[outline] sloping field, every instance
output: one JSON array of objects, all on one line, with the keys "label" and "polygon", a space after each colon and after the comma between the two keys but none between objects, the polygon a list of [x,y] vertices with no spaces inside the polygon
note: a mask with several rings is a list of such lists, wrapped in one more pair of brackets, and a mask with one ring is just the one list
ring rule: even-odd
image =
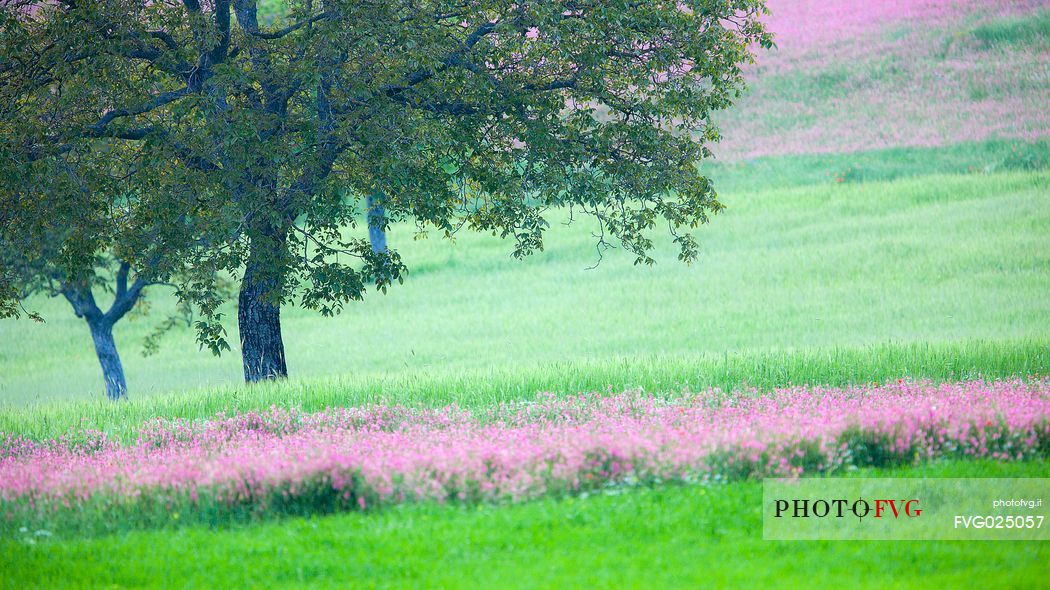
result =
[{"label": "sloping field", "polygon": [[751,91],[720,121],[726,139],[715,151],[721,160],[736,161],[767,155],[846,152],[904,146],[936,146],[991,139],[1037,139],[1050,135],[1050,111],[1046,107],[1050,86],[1050,6],[1039,0],[872,2],[860,0],[774,0],[768,3],[773,15],[766,20],[777,35],[778,50],[762,54],[749,73]]},{"label": "sloping field", "polygon": [[[1038,172],[916,177],[890,182],[838,183],[726,195],[729,208],[702,231],[703,255],[692,268],[676,263],[671,247],[661,248],[658,264],[651,268],[632,267],[630,258],[610,250],[597,268],[590,226],[553,224],[547,250],[520,263],[509,258],[507,244],[490,237],[464,234],[452,245],[437,239],[413,241],[409,228],[395,227],[390,243],[402,245],[411,278],[385,295],[372,294],[333,320],[290,307],[285,311],[289,364],[295,377],[344,375],[352,379],[499,370],[540,372],[553,362],[563,366],[617,358],[684,357],[754,351],[957,341],[1046,338],[1050,327],[1050,174]],[[6,369],[0,374],[0,398],[15,406],[36,400],[93,399],[102,383],[86,329],[61,300],[44,300],[39,307],[48,323],[0,321],[0,357]],[[190,328],[178,327],[155,357],[140,357],[141,340],[171,300],[158,288],[152,318],[135,318],[117,325],[132,397],[239,382],[238,350],[219,359],[197,349]],[[617,385],[641,384],[628,377]],[[695,387],[724,384],[693,381]]]},{"label": "sloping field", "polygon": [[[691,268],[677,264],[672,245],[658,241],[655,267],[639,268],[616,249],[598,255],[592,226],[554,217],[545,251],[523,261],[510,260],[507,242],[465,233],[452,242],[416,236],[410,226],[394,225],[388,237],[412,271],[406,282],[327,319],[291,306],[282,310],[291,380],[245,388],[237,348],[219,359],[198,350],[189,326],[176,325],[153,357],[140,356],[141,341],[175,305],[170,292],[154,288],[146,310],[116,325],[131,399],[118,405],[101,400],[101,378],[86,327],[61,300],[32,301],[47,323],[0,320],[0,588],[177,587],[638,587],[1045,588],[1049,552],[1041,542],[763,542],[761,477],[771,475],[894,477],[1050,477],[1050,55],[1050,7],[1045,0],[769,0],[778,46],[747,70],[751,88],[734,109],[718,117],[725,137],[706,166],[728,208],[700,230],[702,258]],[[264,2],[263,21],[280,12],[280,2]]]}]

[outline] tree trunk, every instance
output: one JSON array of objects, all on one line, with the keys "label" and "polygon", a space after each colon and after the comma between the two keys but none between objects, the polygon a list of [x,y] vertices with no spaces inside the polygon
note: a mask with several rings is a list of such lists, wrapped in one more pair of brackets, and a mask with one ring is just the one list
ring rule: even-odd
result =
[{"label": "tree trunk", "polygon": [[121,361],[116,346],[112,331],[112,323],[102,318],[88,321],[95,349],[104,377],[107,397],[113,400],[118,400],[126,397],[127,387]]},{"label": "tree trunk", "polygon": [[288,377],[280,323],[280,305],[268,299],[277,281],[263,277],[264,273],[255,260],[249,260],[242,280],[239,298],[238,321],[245,381],[249,383]]},{"label": "tree trunk", "polygon": [[367,212],[367,219],[370,242],[373,252],[379,253],[387,251],[387,242],[384,229],[385,215],[384,207],[376,199],[377,195],[369,195],[366,200]]}]

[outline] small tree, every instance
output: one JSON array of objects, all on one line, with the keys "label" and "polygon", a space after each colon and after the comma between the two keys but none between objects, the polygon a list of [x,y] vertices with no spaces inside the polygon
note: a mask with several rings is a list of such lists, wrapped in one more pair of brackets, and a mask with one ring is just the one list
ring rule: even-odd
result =
[{"label": "small tree", "polygon": [[[652,263],[650,230],[665,223],[686,262],[698,254],[690,231],[722,207],[697,165],[717,136],[710,114],[729,105],[742,86],[741,65],[751,60],[751,46],[771,43],[757,17],[764,9],[761,0],[625,1],[306,0],[290,2],[271,26],[261,26],[256,0],[224,0],[139,3],[126,0],[18,4],[15,0],[4,15],[0,100],[49,116],[30,118],[22,147],[36,159],[56,158],[89,145],[135,151],[151,182],[164,190],[187,184],[203,202],[194,219],[204,239],[181,244],[183,257],[203,278],[224,271],[239,275],[238,321],[245,378],[250,382],[287,375],[280,321],[280,305],[292,300],[328,315],[364,295],[366,277],[383,290],[404,271],[396,251],[377,245],[375,230],[404,219],[448,237],[462,227],[513,238],[517,257],[542,248],[549,210],[562,208],[593,216],[601,226],[601,246],[615,239],[642,263]],[[200,341],[217,351],[228,347],[217,317],[215,289],[204,279],[182,284],[179,294],[200,309]],[[355,223],[359,200],[382,194],[382,199],[365,204],[373,240],[345,237],[342,229]]]},{"label": "small tree", "polygon": [[[107,396],[114,401],[127,396],[127,383],[113,333],[113,326],[143,301],[148,286],[165,283],[174,274],[188,279],[172,241],[182,244],[189,229],[185,214],[177,212],[178,199],[135,196],[126,181],[136,165],[131,153],[109,152],[109,159],[83,158],[83,154],[72,149],[52,157],[37,158],[23,147],[27,145],[19,127],[8,125],[1,148],[0,176],[33,180],[13,185],[0,204],[0,318],[24,315],[41,322],[41,315],[23,306],[25,301],[37,296],[64,297],[76,315],[87,324],[102,372]],[[180,321],[188,321],[191,309],[182,306],[163,320],[145,342],[147,352],[154,350],[161,335]],[[103,310],[95,296],[112,297],[112,303]]]},{"label": "small tree", "polygon": [[[149,281],[140,275],[130,279],[131,269],[127,262],[111,261],[118,267],[112,277],[106,277],[103,272],[95,271],[80,277],[64,273],[58,266],[23,264],[5,260],[18,275],[10,277],[20,300],[43,293],[48,296],[62,296],[70,303],[76,316],[85,320],[88,326],[94,347],[103,375],[107,397],[116,400],[126,397],[127,386],[123,368],[112,330],[115,323],[121,319],[138,303]],[[114,300],[107,310],[100,309],[92,291],[99,288],[112,293]],[[42,319],[39,315],[27,312],[37,319]]]},{"label": "small tree", "polygon": [[[102,370],[107,397],[114,400],[127,397],[127,386],[122,364],[113,334],[113,326],[144,301],[147,287],[158,285],[173,287],[172,275],[184,282],[193,280],[193,273],[186,270],[165,236],[152,225],[160,221],[151,214],[143,216],[136,206],[158,206],[155,201],[130,198],[121,199],[119,204],[107,199],[78,199],[75,192],[67,192],[57,199],[41,195],[36,204],[47,213],[33,214],[36,207],[26,207],[27,194],[11,201],[23,201],[23,207],[8,209],[0,230],[0,290],[7,293],[0,308],[0,318],[24,315],[38,321],[45,319],[22,303],[36,296],[62,297],[70,304],[75,315],[85,320]],[[155,351],[161,335],[180,323],[192,322],[192,308],[181,304],[162,320],[144,342],[146,354]],[[98,304],[97,292],[113,300],[106,310]],[[211,276],[208,282],[223,290],[223,281]],[[168,231],[179,222],[167,219]]]}]

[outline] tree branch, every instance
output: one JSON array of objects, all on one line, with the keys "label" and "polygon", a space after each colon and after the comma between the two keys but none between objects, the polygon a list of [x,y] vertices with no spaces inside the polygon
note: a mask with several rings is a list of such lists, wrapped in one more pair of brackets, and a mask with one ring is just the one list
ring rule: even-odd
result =
[{"label": "tree branch", "polygon": [[171,103],[194,92],[195,88],[188,85],[177,90],[165,92],[157,95],[151,100],[132,107],[107,111],[98,122],[87,128],[90,134],[101,135],[107,125],[115,119],[147,113],[160,107]]},{"label": "tree branch", "polygon": [[90,287],[86,285],[73,285],[63,280],[60,284],[60,292],[72,306],[75,314],[79,318],[85,318],[92,322],[101,319],[105,316],[96,303],[92,293]]},{"label": "tree branch", "polygon": [[[221,170],[220,166],[202,156],[197,155],[184,145],[170,139],[167,132],[162,128],[148,127],[125,129],[110,129],[97,133],[92,133],[90,127],[85,137],[101,138],[105,137],[135,141],[144,140],[152,135],[162,139],[168,147],[172,149],[179,158],[198,171],[207,172],[213,172]],[[30,160],[35,161],[47,155],[60,155],[70,152],[75,146],[71,142],[57,146],[54,152],[42,152],[36,151],[30,154]]]},{"label": "tree branch", "polygon": [[541,92],[564,89],[576,88],[580,79],[577,75],[570,78],[553,80],[544,84],[525,84],[524,89],[529,92]]},{"label": "tree branch", "polygon": [[489,21],[479,26],[471,33],[467,37],[459,47],[447,55],[442,61],[440,66],[436,68],[417,70],[407,75],[404,85],[389,85],[381,89],[389,96],[392,93],[402,92],[431,78],[435,75],[459,63],[483,38],[491,33],[497,28],[498,22]]},{"label": "tree branch", "polygon": [[[130,288],[126,288],[121,292],[118,282],[118,291],[113,303],[110,308],[103,316],[109,323],[114,323],[123,317],[129,311],[134,307],[141,295],[143,289],[151,283],[142,276],[137,276]],[[121,268],[126,269],[127,263],[122,263]],[[125,288],[127,277],[125,271],[124,280]]]},{"label": "tree branch", "polygon": [[407,97],[399,95],[395,95],[390,98],[411,108],[428,111],[437,114],[442,114],[456,116],[464,116],[469,115],[491,113],[491,109],[486,109],[478,105],[461,101],[445,102],[432,102],[414,101]]},{"label": "tree branch", "polygon": [[116,288],[115,295],[116,299],[120,299],[124,297],[127,291],[127,281],[130,268],[130,264],[122,260],[117,271],[115,280],[116,284]]},{"label": "tree branch", "polygon": [[278,30],[269,32],[260,30],[256,27],[255,30],[246,31],[251,35],[258,38],[270,40],[279,39],[298,30],[320,21],[332,18],[335,14],[328,12],[323,12]]}]

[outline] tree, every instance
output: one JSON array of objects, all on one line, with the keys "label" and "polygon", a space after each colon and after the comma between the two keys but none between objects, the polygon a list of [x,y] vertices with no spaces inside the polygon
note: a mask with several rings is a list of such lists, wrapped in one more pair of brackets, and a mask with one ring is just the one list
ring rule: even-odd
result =
[{"label": "tree", "polygon": [[[127,175],[127,163],[114,155],[101,167],[83,166],[74,153],[47,160],[33,160],[7,149],[6,172],[20,178],[33,173],[45,179],[37,183],[27,183],[6,194],[0,214],[0,291],[5,292],[0,309],[0,317],[25,315],[42,322],[42,316],[23,307],[23,301],[37,295],[66,298],[76,316],[86,321],[102,372],[107,396],[114,400],[126,397],[127,385],[113,333],[113,327],[144,299],[147,286],[160,284],[180,267],[177,258],[167,255],[167,239],[178,222],[153,213],[150,208],[164,208],[161,201],[125,195],[118,200],[85,188],[91,186],[117,191],[119,177]],[[147,340],[147,350],[155,349],[157,338],[179,320],[188,318],[189,309],[183,308],[164,320]],[[105,310],[96,298],[98,290],[113,301]],[[157,226],[166,227],[167,237]],[[4,136],[9,140],[16,135],[9,133]]]},{"label": "tree", "polygon": [[384,196],[380,193],[368,194],[366,202],[366,220],[368,228],[370,244],[373,252],[378,253],[383,253],[387,251],[386,225],[387,226],[385,209],[382,203]]},{"label": "tree", "polygon": [[[33,126],[24,124],[25,103],[0,104],[0,178],[14,179],[0,201],[0,318],[25,315],[40,322],[45,318],[23,305],[26,300],[38,295],[65,298],[78,318],[86,320],[103,376],[107,396],[114,401],[127,396],[127,385],[112,327],[144,301],[147,287],[166,283],[172,275],[191,280],[173,244],[185,244],[191,232],[180,193],[138,196],[133,189],[149,187],[148,175],[136,173],[140,153],[134,150],[115,150],[89,143],[82,149],[63,150],[51,157],[38,157],[34,150]],[[155,349],[161,335],[179,323],[191,321],[191,309],[180,305],[175,312],[162,320],[145,342],[147,353]],[[52,113],[44,107],[34,112],[45,119]],[[108,306],[100,305],[99,294],[112,300]],[[99,148],[104,149],[105,158],[97,158]],[[136,176],[135,188],[126,180]]]},{"label": "tree", "polygon": [[194,226],[201,237],[179,245],[180,254],[199,279],[181,284],[179,294],[200,311],[199,340],[216,351],[228,348],[217,310],[221,299],[208,279],[224,271],[239,276],[238,323],[245,379],[250,382],[287,375],[280,320],[280,305],[293,301],[329,315],[364,295],[366,277],[382,290],[401,279],[404,269],[397,252],[343,233],[356,222],[357,202],[381,195],[381,208],[366,202],[370,230],[405,219],[448,238],[463,227],[514,239],[513,255],[523,256],[542,248],[549,211],[563,208],[595,217],[601,229],[600,248],[617,241],[642,263],[652,263],[650,231],[665,223],[686,262],[697,257],[697,243],[691,231],[723,206],[697,165],[718,135],[710,115],[729,105],[742,86],[741,66],[751,60],[751,47],[772,43],[757,18],[764,9],[761,0],[628,1],[330,0],[290,2],[271,26],[261,26],[256,0],[156,2],[61,0],[55,3],[9,3],[3,27],[0,99],[50,116],[31,119],[19,149],[46,161],[93,146],[135,151],[141,176],[163,194],[187,187],[196,200]]},{"label": "tree", "polygon": [[[22,287],[19,291],[19,298],[24,298],[40,293],[50,296],[62,296],[70,303],[76,316],[85,320],[88,326],[94,347],[103,375],[107,397],[116,400],[126,397],[127,386],[123,368],[112,331],[114,324],[124,317],[139,301],[149,281],[139,274],[129,281],[131,270],[128,262],[112,261],[118,266],[110,282],[101,272],[93,272],[82,278],[65,274],[56,266],[33,267],[25,264],[20,270],[25,274],[17,278]],[[112,292],[113,302],[107,310],[100,309],[92,290],[99,287]]]}]

